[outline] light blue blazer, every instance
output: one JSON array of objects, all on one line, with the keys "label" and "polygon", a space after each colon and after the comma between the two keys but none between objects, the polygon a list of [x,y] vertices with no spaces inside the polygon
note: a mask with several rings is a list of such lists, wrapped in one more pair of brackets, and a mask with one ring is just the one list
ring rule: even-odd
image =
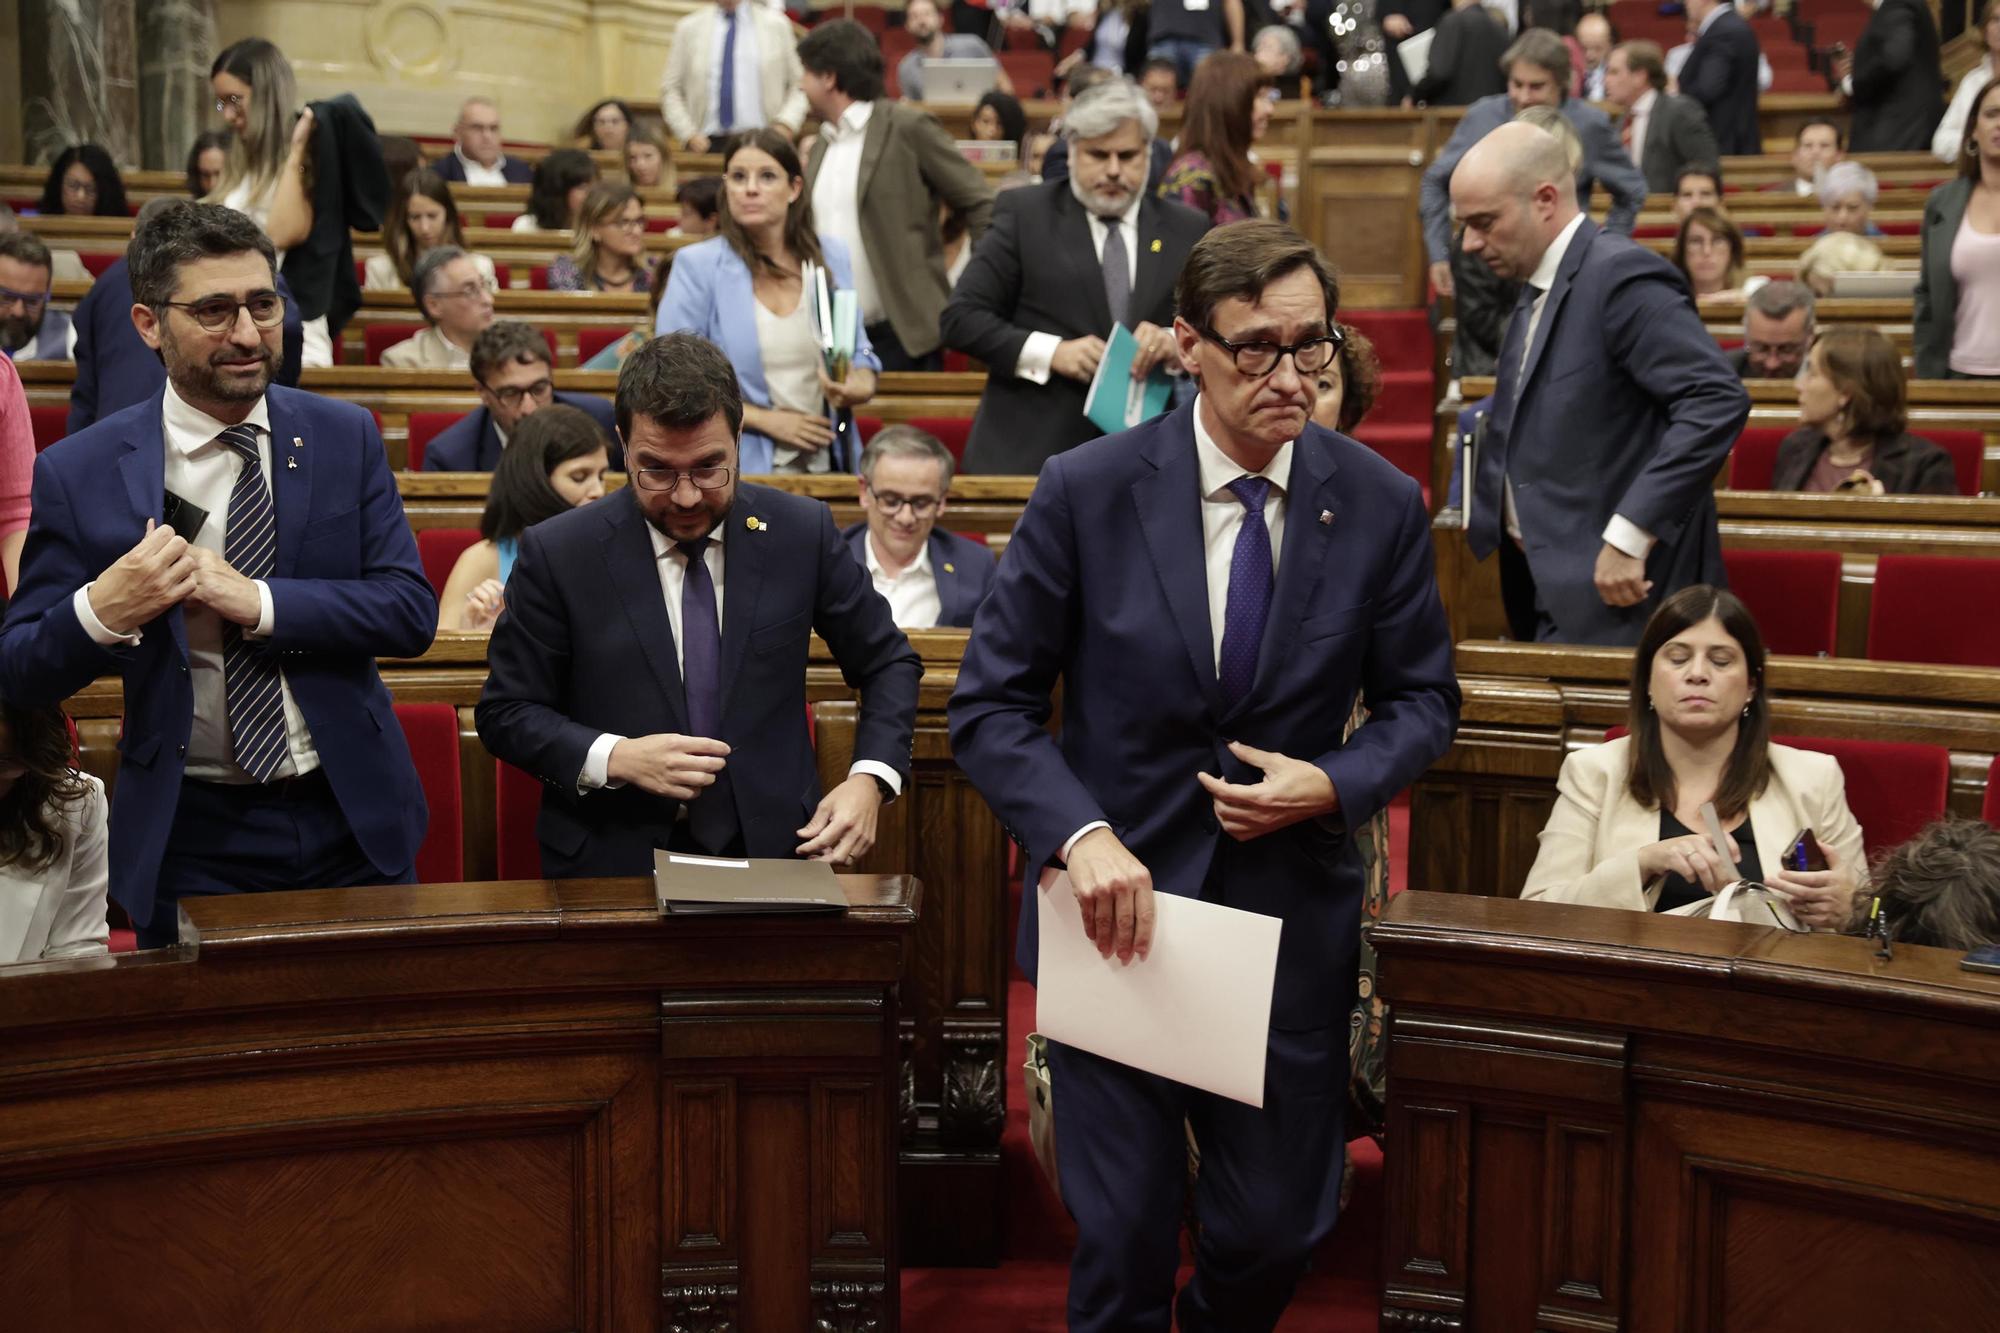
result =
[{"label": "light blue blazer", "polygon": [[[673,259],[669,279],[657,311],[656,335],[689,330],[717,344],[738,370],[740,388],[746,402],[763,408],[772,406],[757,336],[752,275],[724,238],[718,236],[678,251]],[[740,471],[751,476],[772,471],[774,444],[768,436],[746,429],[741,435]],[[820,233],[818,238],[835,286],[852,290],[853,279],[849,253],[843,241]],[[857,328],[855,365],[879,372],[880,364],[862,328]]]}]

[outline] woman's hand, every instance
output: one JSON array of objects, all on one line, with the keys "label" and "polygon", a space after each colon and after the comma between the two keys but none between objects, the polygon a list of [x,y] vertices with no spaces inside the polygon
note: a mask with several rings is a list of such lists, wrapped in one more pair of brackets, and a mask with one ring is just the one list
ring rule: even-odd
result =
[{"label": "woman's hand", "polygon": [[1838,488],[1839,493],[1872,496],[1880,496],[1886,494],[1884,484],[1865,468],[1855,468]]},{"label": "woman's hand", "polygon": [[864,404],[871,400],[876,390],[876,377],[874,372],[864,367],[850,366],[847,376],[840,382],[832,381],[823,368],[817,371],[821,392],[833,408],[850,408]]},{"label": "woman's hand", "polygon": [[[1676,873],[1711,895],[1718,893],[1731,879],[1730,867],[1719,862],[1710,839],[1703,834],[1690,834],[1653,843],[1641,848],[1638,855],[1642,884],[1648,884],[1666,873]],[[1740,849],[1732,834],[1728,836],[1731,858],[1740,858]]]},{"label": "woman's hand", "polygon": [[1853,864],[1842,862],[1838,852],[1830,845],[1822,845],[1829,869],[1822,871],[1781,870],[1764,876],[1764,884],[1787,898],[1793,916],[1810,929],[1838,931],[1844,929],[1851,919],[1854,899],[1860,886]]},{"label": "woman's hand", "polygon": [[489,631],[505,607],[504,586],[497,578],[489,578],[478,584],[467,594],[461,629],[467,632]]},{"label": "woman's hand", "polygon": [[762,419],[761,424],[756,427],[779,444],[802,451],[815,452],[829,445],[835,437],[831,423],[823,416],[779,409],[765,409],[759,414]]},{"label": "woman's hand", "polygon": [[291,150],[295,153],[303,151],[309,141],[315,127],[315,117],[311,108],[307,107],[302,111],[293,128],[290,143]]}]

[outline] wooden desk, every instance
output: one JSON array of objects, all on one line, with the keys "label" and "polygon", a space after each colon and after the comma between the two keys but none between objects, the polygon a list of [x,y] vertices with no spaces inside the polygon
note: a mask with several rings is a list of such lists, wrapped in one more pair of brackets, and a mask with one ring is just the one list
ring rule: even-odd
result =
[{"label": "wooden desk", "polygon": [[29,966],[0,983],[0,1266],[12,1325],[23,1329],[338,1330],[898,1327],[898,1254],[894,1232],[898,985],[907,968],[922,890],[909,876],[844,876],[844,916],[660,918],[649,879],[444,885],[232,897],[191,902],[180,950]]},{"label": "wooden desk", "polygon": [[2000,1288],[2000,979],[1959,971],[1955,953],[1901,946],[1885,964],[1863,940],[1554,904],[1405,892],[1373,930],[1390,1017],[1382,1328],[1392,1330],[1555,1330],[1561,1333],[1686,1333],[1992,1329]]}]

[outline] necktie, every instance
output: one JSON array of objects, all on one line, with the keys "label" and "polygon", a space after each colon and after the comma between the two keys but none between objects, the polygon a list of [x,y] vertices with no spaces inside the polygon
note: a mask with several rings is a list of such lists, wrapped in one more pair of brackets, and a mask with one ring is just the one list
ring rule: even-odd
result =
[{"label": "necktie", "polygon": [[1635,115],[1629,111],[1620,123],[1620,137],[1621,145],[1629,154],[1633,144],[1634,125]]},{"label": "necktie", "polygon": [[1266,478],[1245,476],[1227,484],[1246,510],[1232,552],[1218,674],[1225,705],[1234,705],[1248,694],[1254,678],[1273,591],[1273,565],[1269,531],[1263,515],[1271,484]]},{"label": "necktie", "polygon": [[[718,740],[721,734],[720,631],[714,584],[704,556],[708,538],[676,544],[687,559],[687,571],[683,582],[681,628],[682,674],[690,734]],[[698,844],[711,853],[723,852],[735,840],[738,826],[729,774],[726,767],[714,783],[687,806],[691,830]]]},{"label": "necktie", "polygon": [[732,130],[735,115],[733,86],[738,13],[732,9],[724,13],[725,34],[719,74],[718,121],[721,130],[726,133]]},{"label": "necktie", "polygon": [[1125,323],[1128,314],[1131,284],[1126,248],[1118,220],[1107,219],[1105,239],[1102,252],[1102,276],[1111,319],[1114,325]]},{"label": "necktie", "polygon": [[1532,285],[1523,284],[1498,355],[1498,377],[1492,413],[1475,463],[1476,475],[1471,480],[1473,499],[1472,525],[1467,535],[1470,548],[1482,560],[1498,547],[1503,529],[1503,512],[1507,443],[1521,384],[1530,335],[1531,312],[1538,293]]},{"label": "necktie", "polygon": [[[259,782],[269,782],[289,753],[278,665],[265,643],[245,639],[241,626],[230,623],[224,625],[223,650],[226,708],[236,763]],[[268,579],[274,568],[276,545],[275,511],[260,465],[257,428],[248,424],[229,427],[217,439],[243,459],[228,504],[223,556],[238,573],[252,579]]]}]

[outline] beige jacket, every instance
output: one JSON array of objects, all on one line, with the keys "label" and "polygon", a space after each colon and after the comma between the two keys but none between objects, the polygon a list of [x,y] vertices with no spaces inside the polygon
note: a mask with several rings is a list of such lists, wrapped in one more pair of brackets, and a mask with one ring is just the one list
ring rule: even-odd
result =
[{"label": "beige jacket", "polygon": [[[1659,840],[1660,809],[1640,807],[1625,786],[1632,740],[1629,736],[1573,753],[1565,760],[1559,777],[1557,804],[1540,835],[1540,850],[1520,897],[1650,912],[1663,882],[1641,883],[1637,862],[1640,849]],[[1771,778],[1764,792],[1752,802],[1748,821],[1761,865],[1768,874],[1801,830],[1810,827],[1830,857],[1863,872],[1863,834],[1844,798],[1844,777],[1834,757],[1774,743],[1770,748]],[[1733,835],[1741,845],[1745,832],[1740,827]]]},{"label": "beige jacket", "polygon": [[[675,143],[683,144],[701,132],[707,119],[714,74],[713,56],[719,12],[717,5],[706,3],[677,22],[661,88],[661,111]],[[805,121],[808,106],[801,84],[803,70],[796,53],[796,38],[785,15],[753,0],[739,0],[739,11],[755,25],[759,71],[758,91],[765,125],[780,125],[795,134]]]},{"label": "beige jacket", "polygon": [[447,340],[435,327],[427,327],[414,336],[394,344],[383,351],[380,363],[386,368],[401,370],[469,370],[469,352],[458,348]]}]

